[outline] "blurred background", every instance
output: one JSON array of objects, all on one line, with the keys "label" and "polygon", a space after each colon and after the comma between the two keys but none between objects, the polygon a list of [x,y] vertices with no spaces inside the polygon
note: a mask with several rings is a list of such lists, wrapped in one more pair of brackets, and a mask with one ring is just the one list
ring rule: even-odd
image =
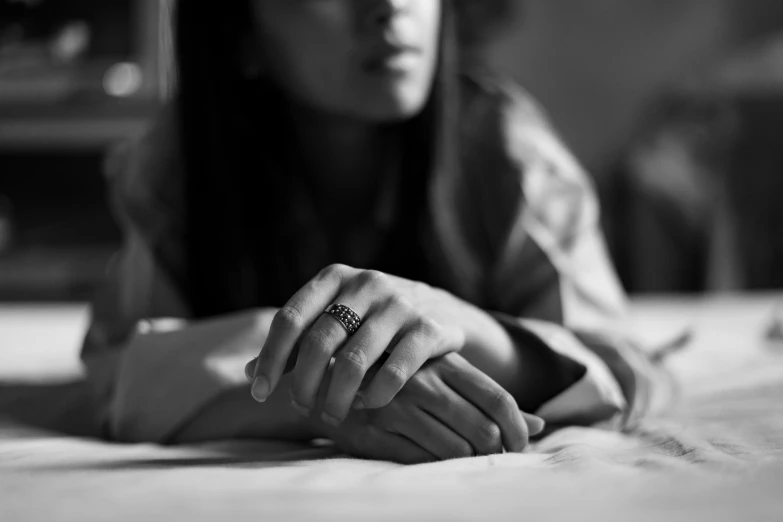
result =
[{"label": "blurred background", "polygon": [[[783,288],[783,112],[783,3],[779,0],[520,0],[519,16],[483,52],[496,67],[513,76],[543,104],[568,145],[593,175],[604,206],[603,219],[613,256],[627,288],[633,293],[668,292],[717,292]],[[143,130],[160,106],[166,87],[164,57],[169,50],[160,35],[167,22],[166,0],[0,0],[0,301],[78,301],[86,299],[101,278],[105,265],[121,238],[106,204],[104,162],[108,149]]]}]

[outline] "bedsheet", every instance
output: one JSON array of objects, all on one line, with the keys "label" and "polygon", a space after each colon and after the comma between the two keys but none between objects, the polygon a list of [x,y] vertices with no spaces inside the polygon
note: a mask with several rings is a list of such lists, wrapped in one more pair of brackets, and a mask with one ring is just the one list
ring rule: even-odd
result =
[{"label": "bedsheet", "polygon": [[273,442],[227,442],[169,448],[146,445],[114,445],[92,439],[88,397],[79,383],[78,342],[87,320],[84,307],[0,307],[0,396],[0,514],[0,521],[33,520],[62,521],[215,520],[439,520],[688,520],[692,521],[783,520],[783,343],[765,335],[782,295],[742,295],[696,299],[655,298],[634,302],[629,328],[649,346],[657,346],[688,331],[693,339],[686,349],[670,356],[667,365],[674,379],[671,394],[634,433],[624,434],[593,428],[564,428],[531,446],[528,452],[412,466],[345,458],[329,447]]}]

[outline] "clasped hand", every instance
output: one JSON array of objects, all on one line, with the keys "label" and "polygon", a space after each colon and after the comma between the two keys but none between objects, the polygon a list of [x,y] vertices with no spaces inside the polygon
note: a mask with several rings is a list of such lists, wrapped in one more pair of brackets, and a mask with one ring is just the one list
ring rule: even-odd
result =
[{"label": "clasped hand", "polygon": [[[452,294],[424,284],[373,271],[335,265],[322,271],[295,294],[275,316],[265,343],[257,359],[248,364],[247,373],[253,381],[252,392],[257,401],[263,401],[274,392],[284,372],[293,366],[291,397],[294,408],[305,417],[312,418],[314,410],[320,410],[319,420],[334,440],[355,454],[367,454],[368,441],[384,439],[387,446],[394,439],[399,454],[393,460],[418,461],[427,456],[440,458],[521,450],[527,445],[529,429],[535,433],[544,427],[539,418],[520,413],[513,398],[494,381],[457,354],[465,344],[466,334],[461,316],[465,308]],[[351,337],[337,318],[323,312],[328,306],[336,303],[348,306],[362,318],[361,327]]]}]

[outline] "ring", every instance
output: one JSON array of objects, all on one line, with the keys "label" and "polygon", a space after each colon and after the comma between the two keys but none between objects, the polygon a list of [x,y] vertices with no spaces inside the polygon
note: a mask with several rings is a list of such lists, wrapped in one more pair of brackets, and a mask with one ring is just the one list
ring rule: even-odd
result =
[{"label": "ring", "polygon": [[350,336],[356,333],[360,327],[362,323],[361,317],[357,313],[347,306],[340,304],[333,304],[326,309],[324,313],[330,314],[338,320],[346,330]]}]

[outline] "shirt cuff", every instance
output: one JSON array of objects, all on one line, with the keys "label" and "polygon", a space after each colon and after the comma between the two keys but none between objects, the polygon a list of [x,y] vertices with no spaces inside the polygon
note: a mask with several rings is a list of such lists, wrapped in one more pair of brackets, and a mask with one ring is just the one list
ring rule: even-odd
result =
[{"label": "shirt cuff", "polygon": [[265,319],[257,314],[244,314],[191,323],[177,319],[159,319],[140,322],[122,357],[117,374],[116,386],[109,410],[109,428],[112,439],[129,442],[169,442],[184,425],[209,403],[228,390],[241,386],[249,386],[244,373],[245,364],[259,353],[269,326],[260,324]]},{"label": "shirt cuff", "polygon": [[537,320],[513,318],[503,317],[502,323],[507,327],[520,328],[539,339],[544,345],[563,358],[563,364],[580,364],[584,369],[573,383],[560,393],[540,406],[535,413],[551,425],[589,425],[608,420],[627,410],[627,402],[617,380],[607,365],[572,333],[563,326],[549,322]]}]

